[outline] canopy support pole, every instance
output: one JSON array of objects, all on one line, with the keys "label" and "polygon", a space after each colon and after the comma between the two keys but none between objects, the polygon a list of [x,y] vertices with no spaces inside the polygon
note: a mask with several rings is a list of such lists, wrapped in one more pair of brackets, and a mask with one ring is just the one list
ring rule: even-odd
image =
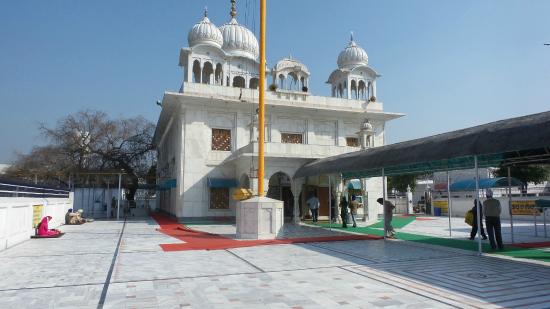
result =
[{"label": "canopy support pole", "polygon": [[538,237],[537,220],[536,208],[534,206],[533,208],[534,223],[535,233],[535,237]]},{"label": "canopy support pole", "polygon": [[508,188],[509,208],[510,217],[511,235],[511,242],[514,243],[514,236],[513,217],[512,204],[511,185],[511,170],[509,165],[507,168]]},{"label": "canopy support pole", "polygon": [[383,211],[384,235],[384,240],[386,240],[386,236],[388,232],[387,230],[386,232],[386,209],[385,205],[386,197],[386,180],[384,168],[382,168],[381,171],[382,175],[383,189],[383,201],[382,208],[383,206]]},{"label": "canopy support pole", "polygon": [[477,228],[478,244],[478,254],[480,257],[482,253],[481,232],[481,207],[478,207],[481,203],[479,195],[479,179],[478,166],[478,162],[477,155],[475,155],[474,158],[475,173],[476,195],[475,193],[476,199],[478,204],[476,204],[477,216],[477,222],[478,230]]},{"label": "canopy support pole", "polygon": [[119,173],[118,190],[117,207],[117,220],[119,220],[120,210],[121,191],[121,178],[122,174],[120,173]]},{"label": "canopy support pole", "polygon": [[328,176],[329,192],[329,230],[333,229],[332,228],[332,216],[333,218],[332,209],[333,209],[332,204],[332,188],[331,179],[331,175]]},{"label": "canopy support pole", "polygon": [[452,230],[451,215],[452,207],[451,209],[451,204],[450,185],[450,175],[448,169],[447,172],[447,186],[448,204],[448,208],[449,226],[449,237],[452,238]]}]

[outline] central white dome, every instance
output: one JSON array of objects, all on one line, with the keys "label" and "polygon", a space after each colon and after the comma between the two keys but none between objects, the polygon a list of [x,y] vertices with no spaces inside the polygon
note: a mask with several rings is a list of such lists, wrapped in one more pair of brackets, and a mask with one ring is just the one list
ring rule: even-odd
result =
[{"label": "central white dome", "polygon": [[259,44],[254,34],[250,30],[243,26],[238,24],[237,20],[233,17],[230,22],[220,27],[223,39],[223,44],[222,49],[231,56],[239,56],[255,60],[259,57]]},{"label": "central white dome", "polygon": [[200,44],[204,44],[211,45],[216,47],[221,48],[223,43],[223,39],[222,35],[220,31],[208,18],[205,11],[205,16],[199,23],[195,24],[189,32],[188,37],[188,42],[190,47]]},{"label": "central white dome", "polygon": [[368,56],[366,52],[363,48],[359,47],[352,38],[350,42],[346,48],[339,54],[337,62],[339,69],[350,69],[357,66],[361,65],[368,66]]}]

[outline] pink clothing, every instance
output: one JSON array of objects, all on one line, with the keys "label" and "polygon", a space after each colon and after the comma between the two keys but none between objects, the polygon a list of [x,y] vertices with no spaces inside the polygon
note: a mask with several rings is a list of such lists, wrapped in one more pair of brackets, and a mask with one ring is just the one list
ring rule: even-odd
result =
[{"label": "pink clothing", "polygon": [[49,230],[48,225],[48,221],[52,219],[52,217],[51,216],[47,216],[42,219],[37,232],[37,235],[42,236],[48,236],[55,235],[59,234],[59,231],[55,230]]}]

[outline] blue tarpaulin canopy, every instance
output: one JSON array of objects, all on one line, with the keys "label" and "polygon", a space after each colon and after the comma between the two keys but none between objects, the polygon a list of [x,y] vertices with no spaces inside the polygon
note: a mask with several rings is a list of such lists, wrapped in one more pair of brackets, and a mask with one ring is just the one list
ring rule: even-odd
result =
[{"label": "blue tarpaulin canopy", "polygon": [[535,201],[536,207],[543,208],[550,208],[550,200],[546,200],[540,199]]},{"label": "blue tarpaulin canopy", "polygon": [[[479,189],[495,188],[504,187],[508,187],[508,179],[505,177],[498,177],[500,178],[495,178],[479,179]],[[450,191],[475,191],[476,187],[475,179],[468,179],[470,180],[465,180],[453,183],[450,187]],[[523,185],[521,181],[516,178],[511,177],[511,187],[519,187]]]},{"label": "blue tarpaulin canopy", "polygon": [[238,187],[238,183],[236,179],[216,178],[208,178],[208,187],[213,188],[231,188]]},{"label": "blue tarpaulin canopy", "polygon": [[176,188],[177,184],[177,180],[175,179],[167,179],[162,181],[157,185],[157,189],[160,190],[166,190],[174,188]]}]

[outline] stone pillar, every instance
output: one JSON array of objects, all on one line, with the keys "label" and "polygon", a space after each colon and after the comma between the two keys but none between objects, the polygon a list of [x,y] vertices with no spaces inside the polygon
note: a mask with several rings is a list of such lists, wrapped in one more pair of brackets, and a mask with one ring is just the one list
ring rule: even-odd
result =
[{"label": "stone pillar", "polygon": [[336,196],[336,208],[337,222],[340,223],[342,222],[340,215],[340,201],[342,197],[343,191],[343,183],[342,179],[340,175],[338,175],[334,177],[334,182],[336,186],[335,194]]}]

